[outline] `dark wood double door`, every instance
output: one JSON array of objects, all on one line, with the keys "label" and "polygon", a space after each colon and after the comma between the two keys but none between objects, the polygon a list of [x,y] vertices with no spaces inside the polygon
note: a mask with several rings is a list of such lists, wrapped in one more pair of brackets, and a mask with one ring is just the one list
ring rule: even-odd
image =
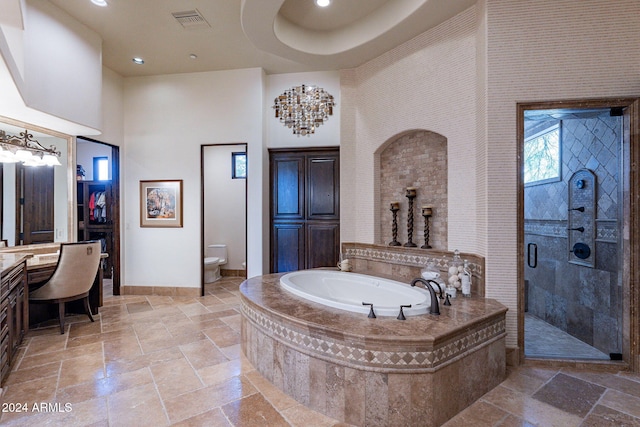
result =
[{"label": "dark wood double door", "polygon": [[339,228],[340,224],[339,208],[339,150],[333,147],[325,149],[270,150],[271,216],[271,272],[284,272],[311,268],[335,266],[339,260],[340,246]]}]

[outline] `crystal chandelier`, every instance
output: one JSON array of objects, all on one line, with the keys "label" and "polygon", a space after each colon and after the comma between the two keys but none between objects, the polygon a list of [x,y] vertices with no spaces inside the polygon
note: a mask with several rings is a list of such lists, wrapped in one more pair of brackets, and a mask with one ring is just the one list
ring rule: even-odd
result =
[{"label": "crystal chandelier", "polygon": [[20,132],[20,136],[10,135],[0,129],[0,163],[11,163],[22,162],[26,166],[45,166],[61,165],[58,159],[61,153],[57,151],[55,146],[51,145],[50,148],[46,148],[37,141],[33,139],[33,135],[26,130],[24,132]]},{"label": "crystal chandelier", "polygon": [[316,86],[304,85],[292,87],[276,98],[274,102],[275,116],[282,123],[289,128],[293,128],[293,135],[303,136],[315,133],[316,128],[324,123],[333,112],[334,101],[334,97],[321,88]]}]

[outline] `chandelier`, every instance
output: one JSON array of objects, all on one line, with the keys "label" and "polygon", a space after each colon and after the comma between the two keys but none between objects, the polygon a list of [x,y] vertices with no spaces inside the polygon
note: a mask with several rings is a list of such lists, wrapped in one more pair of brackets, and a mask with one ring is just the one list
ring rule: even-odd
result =
[{"label": "chandelier", "polygon": [[24,132],[20,132],[20,136],[10,135],[0,129],[0,163],[11,163],[22,162],[26,166],[45,166],[61,165],[58,159],[61,153],[57,151],[55,146],[51,144],[50,148],[46,148],[37,141],[33,139],[33,135],[26,130]]},{"label": "chandelier", "polygon": [[286,90],[274,100],[275,117],[288,128],[292,128],[294,135],[303,136],[315,133],[316,128],[324,123],[333,112],[334,101],[334,97],[321,88],[315,86],[303,84]]}]

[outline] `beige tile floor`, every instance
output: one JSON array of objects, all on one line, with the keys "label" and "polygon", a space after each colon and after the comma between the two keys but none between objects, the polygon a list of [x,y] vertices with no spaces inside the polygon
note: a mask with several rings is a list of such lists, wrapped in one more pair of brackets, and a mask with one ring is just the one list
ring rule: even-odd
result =
[{"label": "beige tile floor", "polygon": [[[243,357],[239,345],[238,278],[226,278],[207,288],[207,296],[198,298],[147,296],[106,296],[97,321],[91,324],[85,315],[68,318],[67,332],[61,336],[55,324],[30,330],[20,349],[18,359],[3,389],[3,409],[0,424],[8,426],[277,426],[336,426],[341,424],[306,408],[271,386]],[[504,382],[446,424],[446,426],[640,426],[640,377],[629,373],[608,374],[560,369],[525,368],[514,369]],[[26,408],[26,412],[16,412],[16,408]]]}]

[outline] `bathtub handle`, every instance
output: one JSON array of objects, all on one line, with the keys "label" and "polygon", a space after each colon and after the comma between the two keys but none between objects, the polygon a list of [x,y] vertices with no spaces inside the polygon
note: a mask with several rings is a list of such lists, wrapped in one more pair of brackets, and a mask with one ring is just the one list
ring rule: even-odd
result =
[{"label": "bathtub handle", "polygon": [[374,312],[373,305],[373,303],[370,303],[362,302],[362,306],[363,305],[367,306],[366,305],[370,306],[370,310],[368,316],[368,318],[375,318],[377,317]]},{"label": "bathtub handle", "polygon": [[[527,253],[528,251],[527,260],[528,266],[531,268],[536,268],[537,266],[537,244],[533,243],[529,243],[527,247]],[[533,261],[532,258],[532,247],[533,249]]]},{"label": "bathtub handle", "polygon": [[403,308],[410,308],[413,306],[410,304],[408,305],[400,305],[400,310],[399,314],[397,318],[399,320],[406,320],[406,318],[403,312]]}]

